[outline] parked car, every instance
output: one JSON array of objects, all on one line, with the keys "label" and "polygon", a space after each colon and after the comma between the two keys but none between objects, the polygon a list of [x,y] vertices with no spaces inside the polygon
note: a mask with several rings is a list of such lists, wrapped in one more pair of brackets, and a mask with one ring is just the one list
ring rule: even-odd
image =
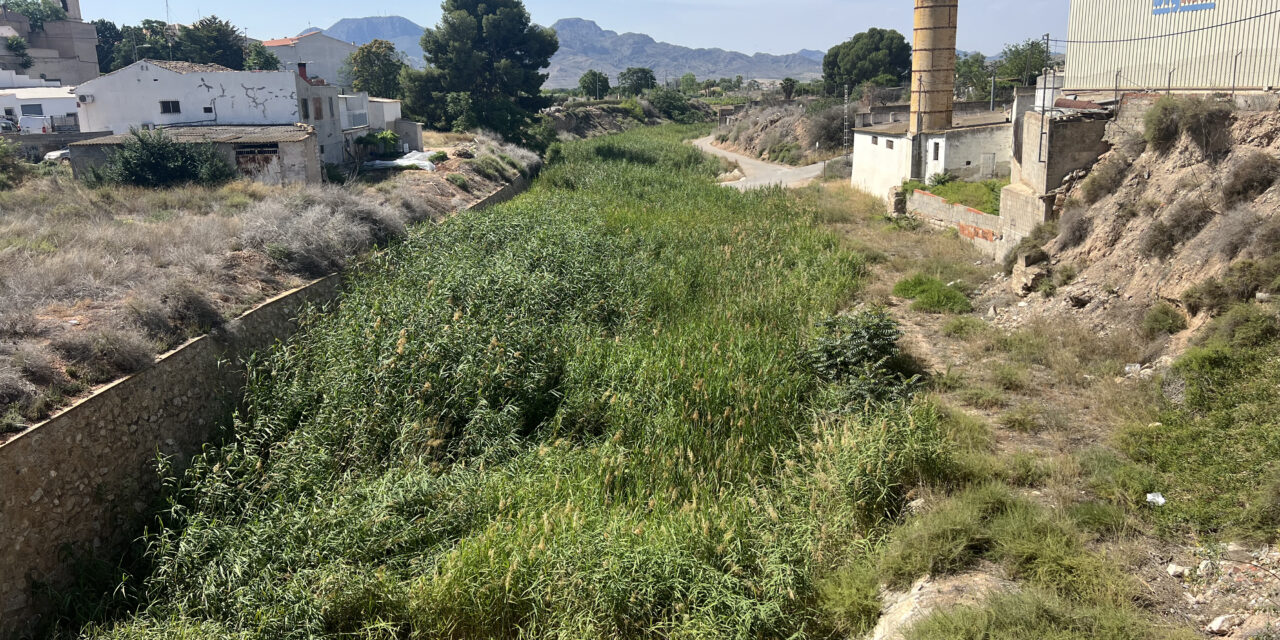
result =
[{"label": "parked car", "polygon": [[18,133],[19,129],[18,125],[11,121],[6,119],[0,119],[0,133]]},{"label": "parked car", "polygon": [[46,162],[52,162],[56,163],[69,162],[70,158],[69,159],[70,153],[68,149],[59,150],[50,152],[44,155],[43,160]]}]

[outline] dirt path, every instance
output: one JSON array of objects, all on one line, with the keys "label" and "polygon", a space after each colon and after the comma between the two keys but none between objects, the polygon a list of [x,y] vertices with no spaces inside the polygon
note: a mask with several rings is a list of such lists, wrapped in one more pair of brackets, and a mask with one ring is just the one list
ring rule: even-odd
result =
[{"label": "dirt path", "polygon": [[816,179],[822,174],[823,164],[819,163],[805,167],[795,167],[767,162],[715,147],[710,136],[692,142],[696,147],[707,153],[736,162],[741,168],[746,177],[736,182],[724,184],[744,190],[776,185],[787,187],[802,186]]}]

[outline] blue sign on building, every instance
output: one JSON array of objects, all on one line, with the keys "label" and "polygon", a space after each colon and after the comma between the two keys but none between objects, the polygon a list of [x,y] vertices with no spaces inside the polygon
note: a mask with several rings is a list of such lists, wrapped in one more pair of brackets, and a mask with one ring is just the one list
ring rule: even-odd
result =
[{"label": "blue sign on building", "polygon": [[1153,10],[1153,15],[1163,15],[1216,9],[1217,5],[1217,1],[1175,0],[1153,0],[1154,5]]}]

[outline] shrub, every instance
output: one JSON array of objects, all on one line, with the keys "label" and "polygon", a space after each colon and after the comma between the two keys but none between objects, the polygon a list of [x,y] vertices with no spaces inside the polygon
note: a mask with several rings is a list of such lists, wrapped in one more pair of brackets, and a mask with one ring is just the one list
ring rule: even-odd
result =
[{"label": "shrub", "polygon": [[888,313],[880,310],[861,311],[853,316],[835,316],[818,323],[818,332],[803,355],[804,362],[819,378],[840,385],[833,391],[838,407],[861,407],[869,402],[882,402],[906,398],[913,392],[919,380],[913,366],[902,354],[898,345],[901,334],[896,323]]},{"label": "shrub", "polygon": [[1230,141],[1228,126],[1232,111],[1232,105],[1210,97],[1182,97],[1164,96],[1157,101],[1145,116],[1144,125],[1145,137],[1151,147],[1165,153],[1178,139],[1179,135],[1187,135],[1205,155],[1213,155],[1224,149]]},{"label": "shrub", "polygon": [[44,23],[66,20],[67,14],[60,4],[51,0],[6,0],[5,5],[7,9],[23,15],[29,20],[32,30],[37,31],[44,31]]},{"label": "shrub", "polygon": [[224,319],[220,311],[201,293],[187,282],[173,282],[160,293],[144,297],[135,297],[127,302],[126,309],[134,321],[154,340],[158,342],[166,349],[174,348],[184,340],[202,335],[223,324]]},{"label": "shrub", "polygon": [[26,40],[20,36],[15,35],[7,38],[5,44],[8,51],[19,59],[18,67],[24,71],[34,66],[34,60],[30,54],[28,44]]},{"label": "shrub", "polygon": [[1006,363],[997,365],[993,370],[992,377],[993,382],[1000,388],[1007,391],[1022,391],[1028,388],[1029,384],[1029,376],[1026,368],[1013,364]]},{"label": "shrub", "polygon": [[879,618],[882,606],[879,589],[879,579],[873,565],[860,561],[841,568],[817,586],[823,609],[833,629],[847,637],[858,637],[871,631]]},{"label": "shrub", "polygon": [[70,331],[54,339],[52,345],[70,364],[67,371],[75,378],[89,384],[101,384],[149,367],[155,361],[154,346],[133,333],[115,329],[101,329],[89,331]]},{"label": "shrub", "polygon": [[1139,250],[1142,255],[1149,258],[1166,259],[1172,255],[1176,246],[1175,233],[1163,220],[1157,220],[1151,224],[1140,240]]},{"label": "shrub", "polygon": [[987,410],[1001,409],[1008,405],[1008,401],[1001,391],[988,387],[977,387],[968,389],[961,393],[961,401],[968,406],[978,409]]},{"label": "shrub", "polygon": [[10,406],[23,406],[36,395],[36,389],[28,380],[24,378],[20,371],[5,363],[0,363],[0,414],[5,414]]},{"label": "shrub", "polygon": [[96,175],[98,180],[110,184],[158,188],[195,184],[214,186],[230,181],[235,175],[235,169],[220,155],[213,144],[178,142],[163,131],[134,131],[119,148],[109,153],[107,161]]},{"label": "shrub", "polygon": [[1112,539],[1118,537],[1125,531],[1127,523],[1127,516],[1123,508],[1117,505],[1099,501],[1087,501],[1072,505],[1067,510],[1067,514],[1071,521],[1083,529],[1091,532],[1105,539]]},{"label": "shrub", "polygon": [[1255,304],[1244,303],[1233,306],[1224,314],[1214,320],[1197,340],[1201,344],[1216,346],[1227,346],[1238,349],[1244,349],[1262,346],[1276,339],[1280,334],[1280,321],[1272,311]]},{"label": "shrub", "polygon": [[383,154],[394,153],[398,150],[400,143],[400,136],[393,131],[387,130],[382,130],[360,136],[355,139],[355,143],[361,145],[374,149],[376,153]]},{"label": "shrub", "polygon": [[1044,409],[1033,405],[1022,405],[1016,409],[1001,415],[998,423],[1003,427],[1019,433],[1038,433],[1056,426]]},{"label": "shrub", "polygon": [[18,144],[0,138],[0,190],[14,189],[30,172],[30,166],[22,158]]},{"label": "shrub", "polygon": [[47,387],[64,382],[65,378],[61,370],[56,366],[47,350],[32,343],[24,343],[16,348],[12,360],[13,364],[26,380],[36,385]]},{"label": "shrub", "polygon": [[1059,241],[1061,248],[1068,249],[1077,247],[1084,243],[1092,229],[1093,221],[1088,215],[1089,211],[1085,206],[1067,206],[1062,214],[1059,226],[1060,230]]},{"label": "shrub", "polygon": [[1232,168],[1223,186],[1223,194],[1228,204],[1253,200],[1271,188],[1280,176],[1280,161],[1268,153],[1255,149],[1247,152]]},{"label": "shrub", "polygon": [[664,117],[680,124],[691,124],[705,121],[705,116],[693,106],[687,96],[678,91],[660,88],[652,92],[648,98],[651,105]]},{"label": "shrub", "polygon": [[1144,317],[1142,325],[1142,335],[1148,339],[1154,339],[1160,336],[1177,334],[1187,328],[1187,322],[1181,312],[1166,302],[1162,302],[1148,310]]},{"label": "shrub", "polygon": [[443,151],[437,151],[432,153],[429,157],[429,161],[435,164],[440,164],[446,162],[448,159],[448,154]]},{"label": "shrub", "polygon": [[1113,193],[1122,185],[1125,175],[1131,164],[1128,158],[1117,153],[1096,164],[1090,173],[1080,185],[1081,194],[1086,203],[1092,204]]},{"label": "shrub", "polygon": [[936,278],[921,274],[917,274],[899,282],[894,288],[893,293],[897,296],[914,300],[912,309],[927,313],[951,313],[958,314],[972,312],[972,304],[964,293],[954,287],[946,285]]},{"label": "shrub", "polygon": [[283,267],[295,273],[316,277],[327,275],[341,268],[351,258],[377,246],[383,246],[407,234],[403,214],[349,191],[336,187],[307,188],[286,199],[267,201],[255,205],[245,212],[243,238],[247,245],[267,255]]},{"label": "shrub", "polygon": [[960,316],[949,320],[944,324],[941,330],[944,335],[954,338],[966,339],[982,333],[988,328],[987,323],[980,319],[970,316]]},{"label": "shrub", "polygon": [[464,175],[456,173],[445,176],[447,181],[456,187],[464,191],[470,191],[469,182]]}]

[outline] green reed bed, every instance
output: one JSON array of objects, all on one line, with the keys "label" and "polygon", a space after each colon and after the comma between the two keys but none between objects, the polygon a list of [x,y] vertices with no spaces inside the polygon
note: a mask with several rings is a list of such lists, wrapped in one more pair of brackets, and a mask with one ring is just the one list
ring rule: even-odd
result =
[{"label": "green reed bed", "polygon": [[82,630],[100,638],[596,638],[699,638],[826,637],[832,628],[817,588],[824,576],[864,551],[880,524],[896,516],[911,485],[947,464],[934,412],[901,400],[864,411],[832,411],[824,400],[840,380],[819,376],[804,358],[817,324],[847,303],[859,283],[863,263],[813,222],[818,211],[807,195],[774,190],[745,194],[715,186],[716,164],[680,142],[697,128],[663,128],[568,145],[527,194],[505,205],[422,228],[360,269],[338,309],[310,318],[304,332],[259,363],[228,445],[209,449],[180,482],[162,529],[150,537],[149,570],[132,612]]}]

